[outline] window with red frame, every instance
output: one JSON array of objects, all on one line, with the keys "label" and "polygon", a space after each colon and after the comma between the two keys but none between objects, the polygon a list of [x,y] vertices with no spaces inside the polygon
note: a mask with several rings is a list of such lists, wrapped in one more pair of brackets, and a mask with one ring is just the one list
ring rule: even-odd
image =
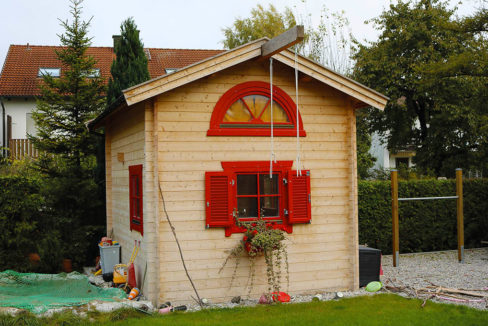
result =
[{"label": "window with red frame", "polygon": [[143,165],[135,165],[133,166],[129,166],[129,188],[130,210],[130,230],[134,230],[140,232],[143,236],[143,198],[142,177]]},{"label": "window with red frame", "polygon": [[296,105],[287,93],[280,88],[273,85],[273,105],[271,105],[271,99],[270,84],[258,81],[252,81],[239,84],[233,87],[222,96],[217,103],[213,111],[207,135],[212,136],[224,135],[227,136],[240,136],[244,135],[255,136],[270,136],[271,118],[271,107],[273,115],[273,136],[297,136],[296,124],[299,123],[299,136],[305,136],[305,132],[303,126],[300,116],[296,117]]},{"label": "window with red frame", "polygon": [[222,162],[223,171],[215,172],[206,172],[206,227],[225,227],[227,237],[234,233],[245,231],[236,225],[237,220],[244,222],[251,222],[258,219],[263,219],[275,228],[291,233],[293,224],[300,223],[311,223],[310,174],[308,170],[302,170],[302,175],[297,175],[297,171],[291,170],[293,161],[279,161],[273,164],[272,178],[269,173],[269,161],[251,161],[247,162]]}]

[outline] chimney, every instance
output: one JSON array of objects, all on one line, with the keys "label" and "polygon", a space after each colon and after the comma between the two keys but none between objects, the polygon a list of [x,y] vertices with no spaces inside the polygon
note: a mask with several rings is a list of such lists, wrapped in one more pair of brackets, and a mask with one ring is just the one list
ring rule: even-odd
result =
[{"label": "chimney", "polygon": [[115,49],[120,42],[122,37],[121,35],[114,35],[112,36],[113,40],[113,45],[114,51],[115,53]]}]

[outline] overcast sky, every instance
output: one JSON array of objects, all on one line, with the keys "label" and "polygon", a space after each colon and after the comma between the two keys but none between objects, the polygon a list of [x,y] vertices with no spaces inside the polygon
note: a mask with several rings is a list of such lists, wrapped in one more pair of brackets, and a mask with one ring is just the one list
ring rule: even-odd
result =
[{"label": "overcast sky", "polygon": [[[320,20],[320,9],[325,5],[330,11],[343,11],[349,20],[352,32],[357,39],[374,40],[378,34],[371,25],[366,25],[363,21],[378,16],[389,4],[391,0],[279,0],[130,0],[84,0],[82,18],[86,20],[93,17],[88,34],[93,37],[93,46],[112,46],[112,35],[120,33],[120,23],[128,17],[133,17],[141,32],[141,37],[146,47],[219,49],[223,47],[222,43],[223,37],[222,28],[231,26],[236,17],[244,18],[249,16],[250,10],[258,4],[262,4],[267,7],[269,3],[274,4],[280,12],[287,6],[300,16],[311,14],[312,22]],[[58,19],[71,19],[68,0],[0,0],[2,14],[0,20],[0,65],[2,65],[10,44],[59,45],[58,34],[63,33],[63,29],[60,25]],[[465,15],[474,11],[480,0],[464,0],[458,14]]]}]

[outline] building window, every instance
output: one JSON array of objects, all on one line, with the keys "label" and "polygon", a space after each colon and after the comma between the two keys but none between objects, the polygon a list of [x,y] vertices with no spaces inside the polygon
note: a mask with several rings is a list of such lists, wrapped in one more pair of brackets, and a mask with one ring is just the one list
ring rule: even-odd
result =
[{"label": "building window", "polygon": [[93,78],[100,77],[100,70],[99,68],[96,68],[92,69],[85,74],[87,78]]},{"label": "building window", "polygon": [[165,72],[166,74],[170,74],[175,72],[179,69],[175,68],[165,68]]},{"label": "building window", "polygon": [[26,113],[26,134],[29,135],[33,136],[37,136],[37,129],[36,124],[32,116],[32,113],[30,112],[28,113]]},{"label": "building window", "polygon": [[297,176],[297,172],[291,169],[293,161],[279,161],[273,164],[272,178],[269,173],[269,161],[252,161],[248,162],[222,162],[223,171],[215,172],[206,172],[206,227],[225,227],[227,237],[233,233],[245,231],[236,225],[236,221],[245,222],[250,222],[260,219],[266,220],[273,227],[291,233],[293,224],[300,223],[310,223],[311,217],[310,174],[308,170],[302,171],[302,176]]},{"label": "building window", "polygon": [[267,171],[260,173],[236,173],[237,201],[237,218],[242,221],[251,220],[258,218],[269,220],[276,220],[281,221],[280,207],[282,207],[281,192],[281,186],[278,181],[283,179],[280,173],[273,173],[272,178]]},{"label": "building window", "polygon": [[39,68],[38,75],[38,77],[42,77],[45,75],[49,75],[52,77],[60,77],[60,68]]},{"label": "building window", "polygon": [[397,158],[399,157],[395,158],[395,164],[396,168],[409,168],[409,158]]},{"label": "building window", "polygon": [[133,166],[129,166],[129,189],[130,211],[130,230],[134,230],[140,232],[143,236],[143,198],[142,177],[143,165],[135,165]]},{"label": "building window", "polygon": [[273,135],[278,136],[296,136],[296,123],[299,123],[299,136],[306,136],[300,116],[296,117],[296,106],[293,100],[282,90],[278,86],[273,86],[273,105],[271,105],[271,96],[269,83],[255,81],[253,82],[246,82],[235,86],[222,95],[215,107],[211,118],[210,127],[206,135],[213,136],[223,135],[228,136],[240,136],[244,135],[253,136],[271,136],[271,106],[273,111]]}]

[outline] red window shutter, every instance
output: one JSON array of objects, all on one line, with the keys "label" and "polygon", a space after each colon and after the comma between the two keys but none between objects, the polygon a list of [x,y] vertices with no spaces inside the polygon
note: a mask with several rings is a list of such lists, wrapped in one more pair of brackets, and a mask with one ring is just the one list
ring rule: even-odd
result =
[{"label": "red window shutter", "polygon": [[233,218],[232,213],[233,208],[232,191],[232,187],[234,182],[232,179],[231,174],[224,172],[205,172],[205,183],[206,195],[205,199],[206,213],[206,227],[229,227],[233,225]]},{"label": "red window shutter", "polygon": [[288,174],[288,192],[289,214],[289,223],[310,223],[311,219],[311,207],[310,184],[310,170],[302,170],[302,175],[297,177],[297,171],[291,170]]},{"label": "red window shutter", "polygon": [[143,236],[143,184],[142,180],[143,172],[143,165],[135,165],[133,166],[129,166],[129,194],[130,216],[130,230],[134,230],[140,232]]}]

